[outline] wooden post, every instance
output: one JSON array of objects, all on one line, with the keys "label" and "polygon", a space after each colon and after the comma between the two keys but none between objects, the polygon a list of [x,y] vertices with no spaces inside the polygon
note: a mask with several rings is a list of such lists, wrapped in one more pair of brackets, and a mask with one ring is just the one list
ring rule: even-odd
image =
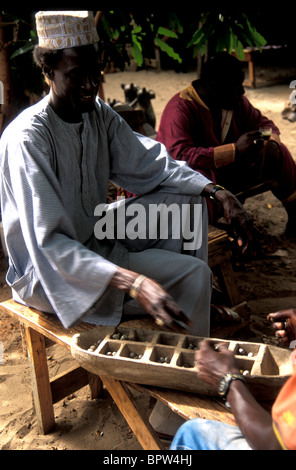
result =
[{"label": "wooden post", "polygon": [[41,433],[46,435],[54,428],[55,424],[52,395],[50,384],[46,354],[45,337],[41,334],[29,327],[26,327],[26,342],[28,351],[28,355],[31,371],[31,376],[34,402],[38,425]]}]

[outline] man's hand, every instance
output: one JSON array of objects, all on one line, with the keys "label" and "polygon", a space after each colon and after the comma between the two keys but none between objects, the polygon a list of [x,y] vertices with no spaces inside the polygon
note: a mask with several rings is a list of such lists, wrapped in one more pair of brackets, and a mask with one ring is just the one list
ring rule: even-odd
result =
[{"label": "man's hand", "polygon": [[138,295],[137,300],[141,306],[145,309],[146,312],[156,320],[162,322],[167,327],[176,331],[180,331],[180,325],[176,321],[176,320],[184,323],[189,326],[192,324],[172,298],[158,283],[148,278],[146,278],[141,285]]},{"label": "man's hand", "polygon": [[255,130],[242,135],[236,143],[236,159],[240,162],[242,166],[244,165],[253,167],[259,179],[273,179],[277,180],[277,176],[281,170],[281,152],[278,143],[271,139],[267,141],[262,138],[261,131]]},{"label": "man's hand", "polygon": [[236,145],[236,150],[238,154],[238,155],[242,155],[249,154],[250,150],[256,151],[260,150],[263,146],[264,145],[264,141],[262,137],[262,133],[258,130],[254,130],[256,131],[251,131],[244,134],[239,138],[235,145]]},{"label": "man's hand", "polygon": [[[149,278],[145,278],[141,283],[137,295],[137,300],[147,313],[155,319],[158,323],[180,333],[181,326],[176,322],[178,321],[183,323],[186,325],[191,326],[191,322],[172,298],[162,287],[161,285]],[[127,293],[129,293],[132,286],[139,274],[119,267],[110,283],[110,287],[122,290]]]},{"label": "man's hand", "polygon": [[296,340],[296,309],[289,309],[291,310],[286,310],[275,313],[268,315],[267,319],[273,322],[276,333],[276,337],[279,338],[279,343],[284,346],[289,346],[292,341]]},{"label": "man's hand", "polygon": [[228,349],[226,345],[222,343],[217,345],[217,350],[215,350],[212,344],[207,340],[200,342],[199,349],[195,355],[195,359],[199,378],[210,385],[217,391],[219,383],[223,376],[230,372],[236,373],[240,373],[239,367],[237,366],[234,353]]},{"label": "man's hand", "polygon": [[[249,444],[255,450],[277,450],[281,449],[279,442],[274,433],[271,415],[258,403],[245,385],[240,381],[234,381],[231,386],[227,398],[232,412],[239,428]],[[218,392],[219,383],[223,376],[229,373],[241,373],[235,359],[234,352],[228,350],[225,344],[219,344],[217,353],[213,348],[208,340],[201,343],[199,351],[195,353],[198,377],[213,387],[214,390]]]},{"label": "man's hand", "polygon": [[229,230],[233,236],[237,241],[243,255],[248,254],[255,254],[255,234],[252,221],[242,205],[234,195],[228,191],[224,190],[216,192],[216,199],[223,205],[224,217],[226,222],[229,227]]}]

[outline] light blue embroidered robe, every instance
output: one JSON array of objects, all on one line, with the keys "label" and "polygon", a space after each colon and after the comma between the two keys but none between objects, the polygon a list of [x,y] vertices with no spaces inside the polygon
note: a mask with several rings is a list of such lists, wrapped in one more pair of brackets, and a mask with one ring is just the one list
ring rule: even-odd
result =
[{"label": "light blue embroidered robe", "polygon": [[58,117],[50,106],[47,97],[21,113],[5,130],[0,141],[1,175],[1,210],[9,261],[7,280],[12,289],[13,297],[17,301],[49,313],[57,314],[64,326],[69,327],[79,320],[96,302],[100,313],[92,315],[92,322],[102,324],[116,324],[120,321],[124,293],[107,288],[118,266],[127,267],[127,249],[119,242],[98,241],[94,235],[94,227],[97,220],[93,213],[96,206],[106,202],[109,180],[137,195],[147,194],[157,188],[165,188],[166,193],[196,195],[201,193],[208,180],[188,167],[179,164],[169,157],[164,146],[147,138],[134,134],[124,120],[102,101],[98,100],[94,112],[83,114],[83,123],[75,124],[66,123]]}]

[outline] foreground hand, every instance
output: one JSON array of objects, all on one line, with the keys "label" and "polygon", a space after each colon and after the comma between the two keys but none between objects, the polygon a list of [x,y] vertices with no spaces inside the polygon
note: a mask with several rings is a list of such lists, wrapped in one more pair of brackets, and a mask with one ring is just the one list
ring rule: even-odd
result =
[{"label": "foreground hand", "polygon": [[224,217],[232,235],[236,240],[241,249],[241,253],[244,255],[248,253],[252,255],[256,254],[255,245],[255,240],[253,224],[251,219],[240,202],[238,200],[230,191],[218,191],[216,194],[216,199],[223,205]]},{"label": "foreground hand", "polygon": [[185,315],[169,294],[156,282],[148,278],[146,278],[142,283],[138,293],[137,300],[149,315],[153,317],[156,321],[173,330],[180,331],[180,325],[176,322],[179,321],[189,326],[192,326],[189,320]]},{"label": "foreground hand", "polygon": [[195,358],[199,378],[210,385],[216,390],[218,389],[219,382],[224,375],[230,372],[239,373],[240,371],[238,366],[237,366],[234,353],[228,349],[226,345],[222,343],[218,345],[218,351],[214,349],[212,344],[207,340],[200,342],[199,349],[196,353]]},{"label": "foreground hand", "polygon": [[290,309],[291,310],[286,310],[275,313],[270,314],[267,318],[269,321],[273,321],[273,326],[276,331],[275,336],[279,339],[279,343],[284,346],[289,346],[291,342],[296,339],[296,310]]},{"label": "foreground hand", "polygon": [[[144,277],[137,290],[136,298],[139,303],[149,315],[153,317],[155,321],[162,326],[165,326],[173,330],[180,332],[180,326],[177,321],[181,322],[186,325],[192,326],[190,321],[168,293],[163,289],[161,285],[149,278]],[[110,282],[109,286],[123,291],[127,294],[129,294],[132,286],[139,276],[139,274],[123,268],[119,267],[118,268]],[[186,330],[183,327],[183,329],[186,334]]]}]

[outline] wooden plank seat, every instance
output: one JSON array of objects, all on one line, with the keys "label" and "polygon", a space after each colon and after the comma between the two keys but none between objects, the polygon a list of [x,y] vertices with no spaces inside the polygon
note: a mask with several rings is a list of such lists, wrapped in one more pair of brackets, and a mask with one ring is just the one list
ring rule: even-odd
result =
[{"label": "wooden plank seat", "polygon": [[[54,410],[54,404],[75,391],[89,384],[92,392],[92,398],[96,398],[100,393],[103,384],[115,402],[143,448],[147,450],[161,450],[163,445],[145,417],[143,417],[132,394],[132,389],[146,393],[163,402],[172,410],[186,420],[198,417],[220,421],[234,425],[233,416],[225,406],[217,400],[213,398],[202,397],[192,394],[122,382],[106,377],[93,375],[87,372],[78,365],[73,367],[69,371],[50,380],[48,370],[46,351],[46,339],[69,350],[73,335],[93,328],[93,326],[86,323],[81,323],[70,329],[65,329],[55,316],[45,314],[17,303],[10,299],[0,304],[0,312],[8,314],[15,318],[23,325],[25,332],[26,344],[31,371],[33,396],[38,425],[41,433],[46,434],[52,431],[55,425]],[[149,325],[149,318],[144,321],[138,320],[137,327],[142,324],[145,329]],[[132,321],[122,324],[126,326],[134,327],[135,323]],[[155,324],[151,321],[155,329]]]}]

